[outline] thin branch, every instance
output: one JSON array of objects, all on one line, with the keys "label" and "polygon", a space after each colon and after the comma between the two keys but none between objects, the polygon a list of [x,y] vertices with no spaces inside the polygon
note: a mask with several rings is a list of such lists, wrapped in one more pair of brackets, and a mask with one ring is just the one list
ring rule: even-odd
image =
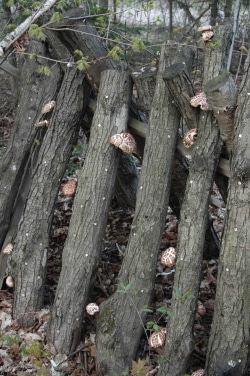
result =
[{"label": "thin branch", "polygon": [[[0,42],[0,56],[3,56],[5,52],[9,49],[14,42],[18,40],[23,33],[28,30],[28,29],[32,23],[33,22],[43,14],[47,12],[56,2],[58,0],[47,0],[44,4],[44,5],[40,7],[40,9],[36,11],[31,15],[25,19],[25,21],[18,26],[15,30],[10,33],[1,41]],[[1,60],[0,63],[1,65]]]}]

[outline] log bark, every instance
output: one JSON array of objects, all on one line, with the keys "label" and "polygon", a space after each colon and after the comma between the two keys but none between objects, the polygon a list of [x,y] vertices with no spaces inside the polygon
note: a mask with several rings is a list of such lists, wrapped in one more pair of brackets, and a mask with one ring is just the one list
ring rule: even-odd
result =
[{"label": "log bark", "polygon": [[[61,83],[60,69],[55,65],[52,70],[53,76],[53,81],[48,77],[39,75],[37,71],[41,63],[40,59],[33,61],[27,59],[23,65],[21,85],[21,95],[19,99],[17,112],[7,150],[1,159],[0,164],[1,183],[0,190],[0,248],[14,241],[17,231],[18,223],[21,217],[22,211],[24,207],[29,186],[30,180],[27,176],[29,163],[36,154],[37,147],[35,143],[36,139],[42,141],[44,132],[34,127],[35,122],[40,118],[42,106],[48,102],[55,98],[58,87]],[[28,52],[33,53],[37,53],[46,55],[46,50],[44,45],[36,41],[32,41],[29,46]],[[5,275],[6,259],[1,253],[0,272],[0,285],[2,285],[3,276]],[[31,155],[35,150],[35,155]]]},{"label": "log bark", "polygon": [[[193,330],[193,326],[197,303],[200,282],[202,255],[204,246],[205,232],[207,227],[208,209],[212,187],[221,149],[221,143],[218,130],[212,121],[212,114],[208,112],[201,112],[198,125],[199,135],[194,148],[190,170],[181,212],[181,218],[178,229],[177,260],[172,299],[172,316],[167,327],[167,339],[163,355],[164,359],[160,369],[159,376],[181,376],[186,373],[189,358],[194,347]],[[219,73],[222,65],[222,56],[226,52],[222,50],[213,50],[208,48],[206,51],[204,65],[208,68],[204,72],[203,85]],[[195,297],[192,299],[184,298],[191,292]]]},{"label": "log bark", "polygon": [[220,137],[225,143],[227,151],[230,153],[232,149],[232,145],[234,129],[234,113],[236,104],[237,96],[237,89],[234,81],[231,75],[226,73],[218,76],[209,81],[204,87],[204,91],[206,95],[209,108],[211,108],[219,126],[220,130]]},{"label": "log bark", "polygon": [[132,87],[131,82],[127,73],[109,70],[102,73],[96,111],[92,123],[90,141],[87,156],[79,177],[78,190],[74,202],[74,207],[67,239],[63,254],[63,264],[55,299],[51,314],[51,319],[48,330],[48,340],[53,343],[58,352],[67,354],[74,350],[80,341],[82,323],[85,307],[88,301],[88,296],[94,274],[97,268],[102,250],[109,205],[113,191],[121,150],[116,150],[114,146],[110,144],[110,137],[114,134],[124,132],[127,126],[128,112]]},{"label": "log bark", "polygon": [[247,375],[249,367],[249,322],[250,300],[249,292],[250,278],[250,259],[249,255],[250,243],[250,235],[249,231],[250,221],[250,204],[249,200],[250,194],[250,158],[249,145],[250,141],[249,128],[250,105],[249,88],[250,83],[249,62],[248,58],[245,71],[246,73],[241,86],[237,106],[235,124],[236,132],[235,132],[232,156],[232,176],[229,183],[228,206],[228,212],[222,241],[217,287],[214,316],[208,348],[206,364],[206,375],[211,376],[216,375],[221,376],[227,374],[238,376]]},{"label": "log bark", "polygon": [[120,285],[130,287],[123,293],[117,291],[101,305],[97,324],[97,366],[101,375],[110,376],[115,373],[120,374],[129,367],[135,355],[139,340],[143,330],[143,321],[145,317],[144,306],[149,304],[154,283],[156,262],[166,216],[170,187],[171,174],[180,118],[178,111],[172,104],[172,97],[166,90],[162,76],[165,66],[184,58],[177,55],[175,46],[163,46],[161,54],[160,63],[148,130],[143,163],[136,204],[135,216],[131,228],[131,232],[128,245],[119,278]]},{"label": "log bark", "polygon": [[29,166],[31,181],[29,192],[25,204],[25,208],[19,226],[19,230],[15,242],[14,250],[9,263],[9,271],[14,278],[15,283],[13,315],[21,325],[30,326],[33,322],[33,314],[42,307],[47,255],[47,249],[49,238],[49,234],[54,205],[61,180],[65,171],[72,150],[72,146],[76,141],[84,108],[84,99],[88,86],[87,81],[82,73],[73,68],[65,74],[56,102],[56,106],[53,112],[50,125],[44,136],[35,164]]}]

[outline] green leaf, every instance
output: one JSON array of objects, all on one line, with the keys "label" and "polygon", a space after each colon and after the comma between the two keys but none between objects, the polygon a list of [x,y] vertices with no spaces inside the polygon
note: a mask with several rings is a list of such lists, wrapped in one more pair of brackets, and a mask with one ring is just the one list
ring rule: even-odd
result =
[{"label": "green leaf", "polygon": [[153,310],[146,307],[141,310],[144,312],[153,313]]},{"label": "green leaf", "polygon": [[38,72],[41,74],[43,74],[48,77],[49,77],[53,74],[52,73],[49,67],[47,66],[41,66],[43,67],[39,68]]},{"label": "green leaf", "polygon": [[9,31],[13,30],[18,26],[15,24],[9,24],[7,27],[7,28]]},{"label": "green leaf", "polygon": [[62,10],[67,7],[67,2],[64,0],[60,0],[56,6],[56,9],[61,10]]},{"label": "green leaf", "polygon": [[29,34],[35,38],[39,39],[37,40],[45,41],[46,39],[46,35],[43,28],[38,26],[37,24],[33,24],[30,26],[29,33]]},{"label": "green leaf", "polygon": [[77,49],[77,50],[74,51],[74,54],[80,56],[82,58],[84,56],[82,52],[83,51],[81,51]]},{"label": "green leaf", "polygon": [[55,12],[51,18],[50,21],[53,22],[59,22],[64,20],[64,18],[61,12]]},{"label": "green leaf", "polygon": [[39,8],[41,6],[41,2],[37,1],[33,2],[32,3],[32,7],[35,8]]},{"label": "green leaf", "polygon": [[177,298],[179,299],[183,296],[182,295],[179,289],[177,287],[175,290]]},{"label": "green leaf", "polygon": [[144,50],[145,48],[145,46],[143,42],[140,38],[133,38],[131,42],[132,42],[132,49],[135,50]]},{"label": "green leaf", "polygon": [[88,69],[90,65],[89,64],[86,60],[86,58],[83,58],[81,59],[76,62],[77,68],[81,71],[87,70]]},{"label": "green leaf", "polygon": [[30,9],[26,8],[22,13],[23,16],[29,16],[32,12]]},{"label": "green leaf", "polygon": [[31,55],[30,53],[29,59],[32,61],[36,59],[37,58],[37,54],[33,53]]},{"label": "green leaf", "polygon": [[115,60],[119,60],[120,56],[118,55],[121,55],[123,52],[121,48],[117,46],[115,46],[115,48],[114,46],[110,52],[109,50],[108,56],[110,56],[114,58]]}]

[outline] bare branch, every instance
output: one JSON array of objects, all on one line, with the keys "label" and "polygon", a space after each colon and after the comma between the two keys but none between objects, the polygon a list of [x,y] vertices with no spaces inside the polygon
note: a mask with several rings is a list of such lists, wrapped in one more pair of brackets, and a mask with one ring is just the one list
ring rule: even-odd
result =
[{"label": "bare branch", "polygon": [[[47,12],[56,2],[58,0],[47,0],[40,8],[40,9],[36,11],[31,15],[21,24],[13,31],[6,36],[1,42],[0,40],[0,56],[3,56],[5,52],[9,49],[14,42],[19,39],[22,34],[26,31],[27,31],[31,24],[38,18],[43,14]],[[0,63],[1,65],[1,60]]]}]

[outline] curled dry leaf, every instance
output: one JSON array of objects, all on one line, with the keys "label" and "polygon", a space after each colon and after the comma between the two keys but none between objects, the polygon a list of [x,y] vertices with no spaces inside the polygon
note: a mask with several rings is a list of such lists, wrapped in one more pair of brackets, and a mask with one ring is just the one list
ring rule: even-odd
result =
[{"label": "curled dry leaf", "polygon": [[3,254],[11,254],[13,250],[13,246],[14,248],[13,244],[9,243],[3,250],[3,252],[2,250]]},{"label": "curled dry leaf", "polygon": [[42,114],[48,113],[48,112],[52,111],[52,110],[55,106],[56,102],[55,101],[51,101],[49,102],[43,106],[42,110],[41,111]]},{"label": "curled dry leaf", "polygon": [[73,197],[75,195],[77,187],[77,181],[73,180],[71,180],[65,184],[62,188],[62,194],[67,197]]},{"label": "curled dry leaf", "polygon": [[50,120],[45,120],[35,123],[35,127],[40,127],[47,126],[47,128],[50,124]]},{"label": "curled dry leaf", "polygon": [[198,305],[197,312],[200,316],[204,316],[206,313],[206,309],[202,302],[200,301],[198,301]]},{"label": "curled dry leaf", "polygon": [[204,369],[200,369],[196,371],[195,371],[190,375],[192,376],[204,376],[205,372]]},{"label": "curled dry leaf", "polygon": [[90,315],[95,315],[98,311],[99,313],[99,306],[95,303],[89,303],[86,307],[86,312]]},{"label": "curled dry leaf", "polygon": [[176,251],[174,247],[169,247],[162,253],[160,261],[162,265],[169,267],[172,267],[176,262]]},{"label": "curled dry leaf", "polygon": [[203,92],[200,93],[190,98],[190,104],[194,107],[198,107],[200,104],[201,109],[205,111],[207,111],[209,108],[207,103],[207,99],[205,93]]},{"label": "curled dry leaf", "polygon": [[5,282],[8,287],[12,288],[14,285],[14,279],[10,276],[7,277]]},{"label": "curled dry leaf", "polygon": [[153,348],[160,348],[164,347],[166,339],[166,328],[162,328],[160,332],[157,331],[153,332],[149,338],[149,345]]},{"label": "curled dry leaf", "polygon": [[133,136],[129,133],[122,133],[114,135],[110,139],[110,143],[119,148],[123,151],[127,153],[136,153],[137,151],[137,147],[136,142]]},{"label": "curled dry leaf", "polygon": [[186,133],[183,139],[183,143],[186,148],[188,148],[192,146],[196,141],[198,133],[198,129],[197,128],[193,128],[195,129],[192,129]]}]

